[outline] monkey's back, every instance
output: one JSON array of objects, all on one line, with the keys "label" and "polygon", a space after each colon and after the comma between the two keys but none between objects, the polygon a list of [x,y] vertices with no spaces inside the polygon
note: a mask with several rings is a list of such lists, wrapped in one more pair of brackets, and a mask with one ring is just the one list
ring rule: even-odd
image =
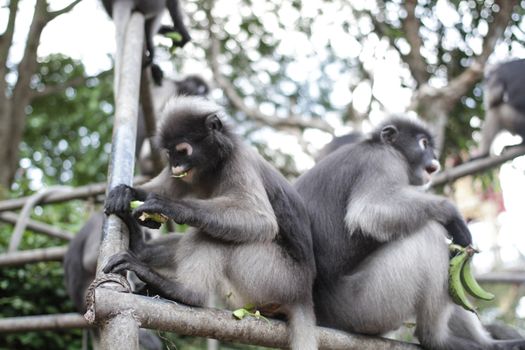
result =
[{"label": "monkey's back", "polygon": [[361,170],[369,167],[368,163],[374,158],[368,140],[344,146],[324,158],[311,169],[298,179],[295,186],[303,199],[311,220],[313,241],[318,273],[319,277],[329,279],[333,276],[348,273],[372,251],[381,246],[379,242],[364,235],[359,231],[349,232],[345,222],[346,211],[349,203],[353,198],[352,191],[354,184],[369,176]]}]

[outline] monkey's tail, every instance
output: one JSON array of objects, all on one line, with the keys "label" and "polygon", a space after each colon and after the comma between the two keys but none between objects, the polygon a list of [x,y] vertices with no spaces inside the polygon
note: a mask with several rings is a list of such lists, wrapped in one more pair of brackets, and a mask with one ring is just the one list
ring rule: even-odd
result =
[{"label": "monkey's tail", "polygon": [[313,309],[313,305],[310,303],[302,303],[300,304],[296,304],[290,307],[289,315],[288,315],[290,331],[290,337],[289,342],[291,350],[317,350],[318,346],[315,316]]}]

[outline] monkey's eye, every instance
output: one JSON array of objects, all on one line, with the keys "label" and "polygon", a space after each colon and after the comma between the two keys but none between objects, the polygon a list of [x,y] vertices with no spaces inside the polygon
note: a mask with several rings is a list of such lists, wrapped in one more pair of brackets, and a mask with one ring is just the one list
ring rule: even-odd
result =
[{"label": "monkey's eye", "polygon": [[419,145],[422,150],[426,150],[428,147],[428,140],[425,138],[421,138],[419,141]]}]

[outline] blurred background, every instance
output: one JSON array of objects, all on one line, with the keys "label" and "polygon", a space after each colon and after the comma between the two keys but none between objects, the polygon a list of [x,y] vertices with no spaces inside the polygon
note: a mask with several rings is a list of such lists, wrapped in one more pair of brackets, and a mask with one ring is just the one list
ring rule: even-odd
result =
[{"label": "blurred background", "polygon": [[[309,1],[287,0],[184,0],[181,4],[193,40],[184,47],[171,50],[171,39],[157,35],[155,60],[167,78],[180,79],[189,74],[200,74],[211,87],[210,97],[226,107],[236,130],[292,181],[312,166],[320,149],[334,137],[353,131],[367,132],[390,114],[417,115],[431,125],[439,141],[440,158],[445,169],[461,163],[476,151],[485,114],[483,103],[483,71],[497,63],[525,57],[525,1],[429,0],[352,0]],[[112,89],[113,78],[114,26],[99,1],[1,0],[0,9],[0,200],[26,196],[54,185],[81,186],[106,181],[114,108]],[[525,276],[525,159],[521,156],[496,167],[471,175],[435,189],[454,199],[468,221],[480,252],[474,261],[477,274]],[[73,306],[65,291],[62,265],[59,261],[0,268],[0,317],[73,312]],[[509,283],[491,283],[483,286],[498,295],[493,302],[476,302],[484,324],[500,320],[525,330],[525,289],[517,277]],[[30,218],[74,234],[100,205],[100,198],[87,199],[35,207]],[[82,330],[54,331],[1,335],[0,349],[80,349]],[[64,240],[45,236],[28,229],[24,234],[19,250],[64,246]],[[206,346],[202,340],[163,334],[169,349],[200,349]],[[6,253],[13,227],[4,217],[0,225],[0,253]],[[494,141],[492,153],[499,154],[505,145],[522,142],[520,138],[504,132]]]}]

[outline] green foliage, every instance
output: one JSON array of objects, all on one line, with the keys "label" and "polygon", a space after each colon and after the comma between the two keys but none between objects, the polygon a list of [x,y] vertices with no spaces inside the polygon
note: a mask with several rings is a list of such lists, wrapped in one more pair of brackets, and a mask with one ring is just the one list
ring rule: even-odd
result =
[{"label": "green foliage", "polygon": [[[74,311],[73,306],[66,293],[63,278],[63,269],[60,262],[43,262],[35,264],[29,264],[24,266],[0,269],[0,317],[13,317],[31,315],[65,313]],[[0,349],[41,349],[45,348],[62,349],[79,349],[81,345],[81,330],[64,330],[62,331],[30,332],[7,334],[0,337]],[[46,206],[38,220],[72,230],[77,229],[85,213],[77,209],[79,205],[75,202],[50,206]],[[64,243],[59,240],[47,237],[30,231],[26,231],[21,242],[20,250],[58,246]],[[0,253],[5,253],[12,231],[12,226],[3,224],[0,228]]]},{"label": "green foliage", "polygon": [[[27,123],[20,155],[23,172],[17,178],[17,189],[24,186],[36,173],[42,174],[42,182],[48,185],[58,183],[76,186],[105,180],[111,139],[113,106],[112,95],[112,80],[110,74],[104,74],[97,78],[86,78],[85,82],[76,87],[71,87],[33,100],[27,114]],[[39,91],[76,79],[82,80],[86,75],[83,64],[61,55],[54,55],[41,60],[35,80],[35,89]],[[39,186],[35,184],[31,188],[35,189]]]}]

